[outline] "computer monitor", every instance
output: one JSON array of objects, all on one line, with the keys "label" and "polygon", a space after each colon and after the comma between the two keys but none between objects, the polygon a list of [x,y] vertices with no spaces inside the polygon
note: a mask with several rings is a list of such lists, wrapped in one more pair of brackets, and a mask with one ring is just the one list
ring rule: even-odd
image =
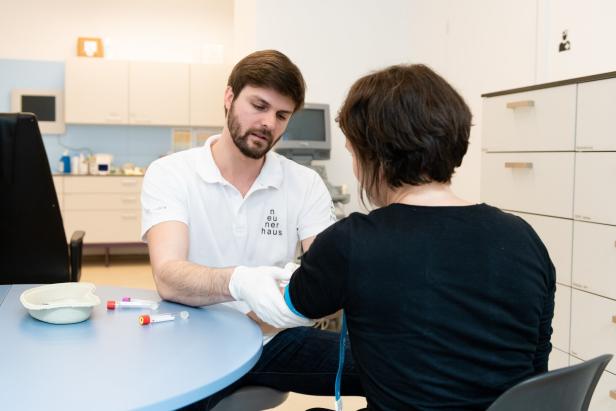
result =
[{"label": "computer monitor", "polygon": [[330,158],[331,142],[329,104],[306,103],[302,109],[293,114],[285,132],[275,147],[275,151],[282,155],[299,163],[307,165],[313,160],[325,160]]}]

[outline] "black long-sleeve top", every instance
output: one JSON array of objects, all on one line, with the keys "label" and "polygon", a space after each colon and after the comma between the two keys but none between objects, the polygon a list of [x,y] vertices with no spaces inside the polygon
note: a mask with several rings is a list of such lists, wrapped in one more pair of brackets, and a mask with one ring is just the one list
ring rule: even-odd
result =
[{"label": "black long-sleeve top", "polygon": [[302,259],[301,267],[293,274],[288,291],[293,307],[308,318],[318,318],[345,309],[352,351],[365,388],[369,410],[483,410],[509,387],[522,380],[547,370],[554,303],[555,273],[546,248],[531,227],[522,219],[485,204],[457,207],[430,207],[393,204],[366,215],[355,213],[333,225],[319,235]]}]

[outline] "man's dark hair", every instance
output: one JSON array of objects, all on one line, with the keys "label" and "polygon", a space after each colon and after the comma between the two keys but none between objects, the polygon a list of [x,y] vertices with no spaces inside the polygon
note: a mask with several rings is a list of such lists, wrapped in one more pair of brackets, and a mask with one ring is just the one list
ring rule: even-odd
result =
[{"label": "man's dark hair", "polygon": [[382,184],[394,189],[406,185],[420,185],[432,182],[449,183],[456,167],[460,166],[468,147],[472,115],[462,97],[441,77],[425,65],[395,65],[362,77],[353,84],[339,113],[337,120],[351,145],[360,169],[361,199],[364,203],[364,191],[371,204],[382,204]]},{"label": "man's dark hair", "polygon": [[234,67],[228,79],[228,84],[231,88],[235,98],[239,95],[243,88],[247,85],[274,89],[279,93],[292,99],[295,104],[294,112],[298,110],[304,105],[305,91],[305,82],[299,69],[287,56],[276,50],[263,50],[254,52],[240,60]]}]

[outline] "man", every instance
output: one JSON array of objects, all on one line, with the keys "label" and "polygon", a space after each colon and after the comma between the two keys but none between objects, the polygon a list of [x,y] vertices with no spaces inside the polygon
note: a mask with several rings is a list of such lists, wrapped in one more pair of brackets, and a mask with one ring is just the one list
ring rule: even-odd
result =
[{"label": "man", "polygon": [[[242,385],[265,385],[282,390],[315,395],[331,395],[338,361],[338,334],[307,327],[291,328],[281,332],[275,328],[310,324],[287,309],[279,289],[280,281],[290,277],[291,271],[280,268],[293,259],[299,240],[304,251],[308,249],[315,236],[334,221],[329,193],[317,173],[269,151],[284,132],[292,114],[303,106],[306,85],[299,70],[283,53],[268,50],[253,53],[241,60],[232,70],[224,97],[227,120],[221,135],[210,138],[203,147],[174,154],[153,162],[145,175],[142,192],[142,235],[148,242],[154,277],[159,294],[165,299],[194,306],[228,302],[258,322],[264,332],[264,349],[258,364],[235,385],[206,401],[206,408],[213,407],[222,396]],[[361,386],[347,348],[342,392],[348,395],[362,395]]]}]

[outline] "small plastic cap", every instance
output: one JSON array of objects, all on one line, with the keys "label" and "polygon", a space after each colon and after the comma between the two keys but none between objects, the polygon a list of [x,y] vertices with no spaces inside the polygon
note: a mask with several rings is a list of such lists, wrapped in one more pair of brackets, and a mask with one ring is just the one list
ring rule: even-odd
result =
[{"label": "small plastic cap", "polygon": [[123,297],[122,300],[124,302],[129,302],[131,301],[131,297]]},{"label": "small plastic cap", "polygon": [[139,318],[139,324],[142,325],[146,325],[150,323],[150,316],[148,315],[140,315]]},{"label": "small plastic cap", "polygon": [[116,302],[112,300],[108,300],[110,301],[107,301],[107,309],[110,310],[114,310],[116,306]]}]

